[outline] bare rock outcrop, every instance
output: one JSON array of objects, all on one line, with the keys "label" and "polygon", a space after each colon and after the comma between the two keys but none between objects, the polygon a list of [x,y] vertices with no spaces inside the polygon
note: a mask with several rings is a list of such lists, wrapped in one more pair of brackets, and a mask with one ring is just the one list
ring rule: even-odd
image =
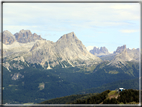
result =
[{"label": "bare rock outcrop", "polygon": [[[121,67],[121,65],[125,65],[126,63],[126,61],[140,61],[136,59],[140,59],[138,58],[140,56],[136,54],[140,54],[139,53],[138,50],[131,50],[126,48],[126,45],[121,46],[123,47],[118,47],[115,53],[117,53],[117,54],[111,61],[108,65],[117,66],[117,67]],[[135,54],[136,55],[138,56],[136,58]],[[136,52],[133,52],[134,51]]]},{"label": "bare rock outcrop", "polygon": [[11,45],[12,44],[16,41],[15,37],[12,33],[7,30],[3,32],[1,36],[0,34],[0,41],[2,41],[1,38],[2,35],[3,37],[3,43],[6,45]]},{"label": "bare rock outcrop", "polygon": [[101,48],[94,47],[91,51],[90,49],[90,53],[93,53],[91,54],[98,56],[111,54],[107,51],[109,50],[105,47],[99,47]]},{"label": "bare rock outcrop", "polygon": [[122,51],[126,49],[126,45],[122,45],[124,46],[120,46],[116,49],[117,50],[112,53],[114,54],[118,54],[122,52]]},{"label": "bare rock outcrop", "polygon": [[[33,47],[31,48],[30,52],[32,53],[32,57],[28,57],[27,60],[30,62],[35,63],[39,63],[43,65],[48,61],[53,62],[49,64],[52,66],[54,66],[64,61],[68,62],[69,64],[73,66],[76,62],[75,60],[86,61],[92,59],[94,64],[101,61],[101,59],[95,56],[88,52],[86,48],[82,43],[76,36],[74,32],[72,32],[67,34],[66,34],[59,38],[60,39],[56,42],[55,43],[51,41],[47,41],[41,40],[35,43]],[[77,63],[76,65],[78,65]]]},{"label": "bare rock outcrop", "polygon": [[30,30],[20,30],[19,33],[15,33],[14,35],[17,41],[21,43],[33,42],[37,40],[42,40],[41,36],[36,34],[37,33],[32,34]]}]

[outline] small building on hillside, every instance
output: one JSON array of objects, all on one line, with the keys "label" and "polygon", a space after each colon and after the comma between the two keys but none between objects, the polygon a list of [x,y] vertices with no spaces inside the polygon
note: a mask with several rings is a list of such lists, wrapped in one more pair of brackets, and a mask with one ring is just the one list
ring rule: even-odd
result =
[{"label": "small building on hillside", "polygon": [[126,89],[122,88],[120,88],[119,87],[118,92],[124,91]]}]

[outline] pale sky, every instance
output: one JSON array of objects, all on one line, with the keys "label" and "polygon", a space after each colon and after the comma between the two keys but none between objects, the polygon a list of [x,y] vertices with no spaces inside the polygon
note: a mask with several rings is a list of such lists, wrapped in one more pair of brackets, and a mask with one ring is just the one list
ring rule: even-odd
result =
[{"label": "pale sky", "polygon": [[105,46],[110,52],[115,51],[118,46],[126,45],[127,48],[139,48],[140,44],[140,4],[138,3],[4,3],[3,6],[3,30],[7,30],[14,34],[19,31],[23,29],[25,30],[29,30],[33,33],[36,33],[46,40],[50,40],[54,42],[55,42],[63,35],[72,32],[74,32],[78,38],[86,47],[90,47],[94,46],[99,47]]}]

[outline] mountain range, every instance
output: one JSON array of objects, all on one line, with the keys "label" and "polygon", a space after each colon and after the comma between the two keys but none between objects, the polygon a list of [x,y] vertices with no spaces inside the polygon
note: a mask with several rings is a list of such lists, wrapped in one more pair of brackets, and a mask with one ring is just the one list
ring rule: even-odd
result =
[{"label": "mountain range", "polygon": [[121,46],[117,47],[116,51],[112,52],[114,53],[109,53],[107,48],[105,47],[98,48],[94,47],[91,51],[90,49],[90,53],[91,53],[97,56],[103,60],[107,60],[112,61],[110,62],[114,64],[112,65],[115,65],[119,63],[119,62],[123,62],[122,63],[126,61],[131,61],[131,60],[135,61],[139,61],[139,48],[135,49],[136,48],[130,49],[131,48],[126,48],[126,45]]},{"label": "mountain range", "polygon": [[[65,62],[68,64],[62,64],[62,67],[67,67],[68,65],[73,66],[80,66],[83,64],[88,64],[86,65],[95,64],[101,62],[101,59],[95,56],[88,52],[86,48],[82,43],[76,36],[74,32],[69,33],[64,35],[60,37],[58,41],[54,43],[54,42],[47,40],[42,39],[41,37],[34,33],[33,35],[29,30],[21,30],[20,32],[13,35],[8,31],[4,31],[3,34],[3,50],[4,66],[9,69],[9,59],[10,61],[15,60],[20,60],[24,62],[32,63],[36,63],[42,65],[43,67],[52,68],[57,65],[58,65],[63,62]],[[9,38],[11,39],[6,39]]]},{"label": "mountain range", "polygon": [[[3,60],[4,64],[3,64],[7,69],[12,68],[9,64],[9,61],[16,60],[14,61],[18,61],[20,60],[24,62],[32,63],[36,63],[42,65],[44,68],[51,69],[56,66],[60,64],[61,64],[63,68],[69,66],[73,66],[71,67],[77,66],[81,66],[85,64],[87,66],[91,66],[91,65],[100,63],[103,59],[111,57],[112,58],[110,63],[109,64],[113,65],[117,65],[121,62],[124,63],[127,61],[135,60],[133,61],[139,61],[139,49],[132,49],[126,48],[126,45],[119,47],[111,54],[109,53],[107,48],[105,47],[101,47],[100,49],[95,47],[89,52],[88,52],[86,48],[82,43],[77,37],[74,32],[69,33],[62,36],[56,41],[58,42],[54,42],[41,38],[41,36],[36,34],[37,33],[32,34],[30,30],[22,30],[17,33],[13,34],[7,30],[3,32]],[[19,66],[18,64],[17,67]]]},{"label": "mountain range", "polygon": [[60,97],[73,94],[86,89],[99,87],[105,84],[122,80],[128,80],[135,79],[139,77],[139,49],[130,49],[125,47],[127,45],[119,46],[111,55],[105,47],[101,47],[100,49],[94,48],[93,54],[89,52],[83,44],[77,37],[74,32],[71,32],[62,36],[55,42],[48,40],[43,39],[40,35],[32,34],[30,30],[22,30],[18,33],[12,34],[7,30],[2,33],[2,37],[3,41],[1,41],[3,48],[1,51],[3,55],[2,59],[3,61],[2,65],[3,67],[3,93],[4,103],[24,103],[28,101],[36,103],[53,98]]},{"label": "mountain range", "polygon": [[31,42],[38,40],[42,40],[41,36],[36,34],[37,33],[32,34],[30,30],[22,30],[24,29],[20,30],[17,34],[16,32],[14,35],[10,32],[7,30],[3,32],[3,43],[6,45],[10,45],[14,43],[16,41],[20,43],[24,43]]}]

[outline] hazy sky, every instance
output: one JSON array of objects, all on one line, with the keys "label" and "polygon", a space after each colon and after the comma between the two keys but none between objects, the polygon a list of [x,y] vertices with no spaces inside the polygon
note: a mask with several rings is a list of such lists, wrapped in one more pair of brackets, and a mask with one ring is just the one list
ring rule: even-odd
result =
[{"label": "hazy sky", "polygon": [[127,48],[139,48],[140,42],[140,4],[138,3],[4,3],[3,6],[3,30],[8,30],[13,34],[20,31],[21,29],[30,30],[31,30],[32,33],[36,33],[41,36],[41,37],[51,41],[55,42],[64,34],[69,33],[73,31],[86,47],[91,46],[95,46],[100,47],[105,46],[110,52],[115,51],[118,46],[121,46],[125,44]]}]

